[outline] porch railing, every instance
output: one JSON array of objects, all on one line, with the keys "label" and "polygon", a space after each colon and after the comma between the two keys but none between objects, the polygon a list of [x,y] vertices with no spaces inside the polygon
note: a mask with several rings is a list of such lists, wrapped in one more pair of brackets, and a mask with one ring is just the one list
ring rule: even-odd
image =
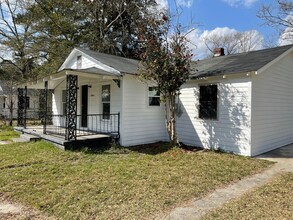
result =
[{"label": "porch railing", "polygon": [[65,136],[66,130],[66,119],[65,115],[56,115],[50,114],[52,115],[47,114],[46,119],[46,124],[44,120],[44,132],[47,134],[53,134],[63,136]]},{"label": "porch railing", "polygon": [[119,136],[120,119],[120,115],[121,114],[118,113],[114,114],[88,114],[87,116],[83,115],[77,115],[77,136],[83,136],[99,134],[110,134]]},{"label": "porch railing", "polygon": [[[87,116],[83,115],[77,115],[77,119],[76,134],[78,136],[86,136],[100,134],[110,134],[114,136],[119,137],[120,133],[120,113],[114,114],[88,114]],[[63,115],[47,115],[45,130],[47,134],[54,134],[58,135],[65,136],[66,130],[66,117]]]}]

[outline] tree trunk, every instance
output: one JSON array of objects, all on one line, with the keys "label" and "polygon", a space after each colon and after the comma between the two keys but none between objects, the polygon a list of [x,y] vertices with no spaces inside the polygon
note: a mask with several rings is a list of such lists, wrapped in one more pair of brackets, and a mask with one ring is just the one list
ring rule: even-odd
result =
[{"label": "tree trunk", "polygon": [[9,111],[10,109],[9,120],[9,125],[12,126],[13,124],[13,103],[12,96],[11,96],[10,100],[10,104]]},{"label": "tree trunk", "polygon": [[178,146],[179,144],[176,131],[176,117],[175,102],[176,94],[174,93],[170,93],[167,98],[166,101],[166,125],[169,136],[170,144],[172,146]]}]

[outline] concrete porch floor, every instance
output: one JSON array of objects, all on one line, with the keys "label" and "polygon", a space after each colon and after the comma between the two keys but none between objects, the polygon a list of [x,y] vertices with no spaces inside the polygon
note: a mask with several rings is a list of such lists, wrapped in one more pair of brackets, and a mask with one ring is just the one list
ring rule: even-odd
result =
[{"label": "concrete porch floor", "polygon": [[[70,140],[72,141],[65,140],[65,137],[61,135],[53,134],[43,134],[43,126],[28,126],[27,128],[19,127],[18,127],[13,128],[24,135],[29,135],[35,137],[37,138],[35,139],[42,139],[44,140],[52,143],[62,150],[71,149],[72,149],[79,146],[92,146],[96,144],[97,146],[102,144],[106,144],[111,141],[111,135],[105,134],[92,134],[88,135],[78,136],[76,140]],[[85,132],[82,133],[86,134]]]}]

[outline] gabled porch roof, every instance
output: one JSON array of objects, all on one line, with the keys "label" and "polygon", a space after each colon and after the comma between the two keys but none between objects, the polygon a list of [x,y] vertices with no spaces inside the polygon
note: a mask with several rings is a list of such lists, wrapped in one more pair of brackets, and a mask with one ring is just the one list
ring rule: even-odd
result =
[{"label": "gabled porch roof", "polygon": [[[126,74],[136,75],[138,72],[139,60],[131,59],[113,55],[106,54],[84,49],[80,48],[74,48],[60,67],[57,72],[42,79],[37,80],[33,82],[28,82],[21,85],[22,87],[27,86],[27,88],[40,89],[44,88],[44,82],[48,81],[48,89],[53,89],[65,80],[66,75],[76,75],[82,77],[94,78],[103,79],[118,79]],[[86,67],[77,69],[71,65],[72,61],[79,55],[83,56],[92,63],[91,66]]]},{"label": "gabled porch roof", "polygon": [[139,63],[140,61],[139,60],[127,58],[119,56],[102,53],[86,49],[80,48],[74,48],[61,66],[58,71],[65,69],[67,65],[77,54],[81,54],[86,57],[93,61],[96,65],[100,67],[100,69],[106,70],[106,71],[114,73],[116,72],[122,74],[131,74],[136,75],[138,72]]}]

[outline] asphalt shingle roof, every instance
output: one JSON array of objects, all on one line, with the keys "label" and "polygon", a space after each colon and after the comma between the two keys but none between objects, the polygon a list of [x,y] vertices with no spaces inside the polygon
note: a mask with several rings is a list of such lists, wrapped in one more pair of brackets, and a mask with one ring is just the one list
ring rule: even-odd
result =
[{"label": "asphalt shingle roof", "polygon": [[[258,70],[275,59],[282,54],[288,50],[293,47],[293,45],[287,45],[278,47],[249,52],[216,57],[211,58],[198,61],[192,63],[192,72],[189,77],[193,79],[212,76],[218,76],[231,74],[244,73]],[[80,51],[97,60],[108,66],[112,67],[121,73],[138,74],[139,60],[131,59],[113,55],[106,54],[94,51],[81,48],[75,48]],[[98,69],[94,68],[92,68],[83,71],[93,73],[97,72]],[[99,69],[100,73],[102,71]],[[103,72],[103,74],[108,75]]]},{"label": "asphalt shingle roof", "polygon": [[79,48],[75,48],[78,50],[99,61],[119,71],[120,73],[137,74],[138,70],[139,62],[139,60],[131,59],[123,57],[112,55],[107,54],[85,49]]},{"label": "asphalt shingle roof", "polygon": [[193,73],[191,73],[190,78],[196,79],[197,78],[222,75],[229,74],[243,73],[252,71],[256,71],[264,66],[278,57],[286,51],[293,47],[293,44],[284,46],[266,49],[237,54],[229,55],[225,56],[215,57],[208,59],[198,61],[192,64],[193,69]]}]

